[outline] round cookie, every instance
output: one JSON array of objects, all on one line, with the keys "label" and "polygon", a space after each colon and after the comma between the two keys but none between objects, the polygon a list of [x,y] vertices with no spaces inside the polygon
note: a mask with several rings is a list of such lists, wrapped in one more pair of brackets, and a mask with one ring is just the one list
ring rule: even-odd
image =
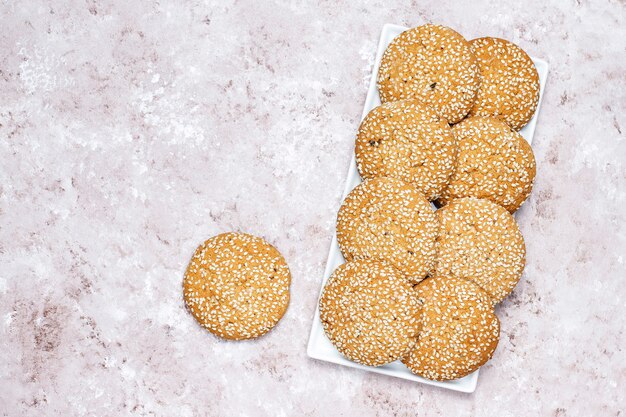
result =
[{"label": "round cookie", "polygon": [[324,287],[319,303],[320,317],[326,335],[340,353],[352,361],[371,366],[379,366],[396,360],[409,351],[415,343],[420,330],[421,305],[411,283],[404,278],[400,272],[387,262],[366,259],[352,261],[342,265],[335,270]]},{"label": "round cookie", "polygon": [[388,261],[414,283],[421,281],[434,267],[435,257],[435,242],[438,226],[433,209],[424,196],[412,185],[394,178],[381,177],[366,180],[351,191],[345,199],[339,210],[337,220],[337,240],[345,260],[370,258]]},{"label": "round cookie", "polygon": [[478,65],[469,43],[459,33],[445,26],[428,24],[404,31],[391,42],[383,54],[377,77],[379,93],[382,103],[406,99],[417,99],[434,108],[437,113],[451,124],[459,121],[466,116],[473,104],[480,84]]},{"label": "round cookie", "polygon": [[474,104],[469,112],[469,116],[492,116],[500,118],[515,130],[519,130],[530,121],[538,105],[540,90],[539,78],[537,70],[531,58],[519,47],[511,42],[499,38],[485,37],[470,41],[472,49],[477,59],[481,78],[481,83]]},{"label": "round cookie", "polygon": [[224,233],[209,239],[197,248],[187,268],[183,283],[183,292],[186,305],[188,309],[198,322],[212,333],[225,339],[240,340],[261,336],[274,327],[284,314],[289,303],[289,288],[291,277],[287,264],[281,254],[272,246],[261,238],[242,233]]},{"label": "round cookie", "polygon": [[412,350],[402,358],[402,362],[414,373],[428,379],[442,381],[461,378],[475,371],[490,359],[498,344],[500,327],[498,319],[493,310],[490,297],[478,286],[470,281],[453,277],[436,277],[427,279],[417,286],[417,292],[423,304],[422,329],[417,342]]},{"label": "round cookie", "polygon": [[523,237],[515,220],[506,209],[485,199],[462,198],[454,200],[436,212],[439,223],[439,233],[437,239],[437,256],[435,272],[437,276],[452,276],[471,280],[485,290],[496,303],[502,301],[513,289],[521,277],[525,263],[525,246]]},{"label": "round cookie", "polygon": [[370,111],[359,127],[355,148],[357,166],[363,179],[385,176],[397,178],[412,184],[430,200],[437,198],[448,181],[453,171],[456,154],[456,145],[453,133],[447,122],[436,114],[433,109],[416,100],[403,100],[383,104]]},{"label": "round cookie", "polygon": [[530,146],[522,136],[500,120],[492,117],[471,117],[452,127],[458,147],[456,167],[449,184],[437,201],[441,205],[445,205],[452,199],[464,197],[485,198],[503,206],[511,213],[515,212],[527,198],[531,191],[536,172],[535,158]]}]

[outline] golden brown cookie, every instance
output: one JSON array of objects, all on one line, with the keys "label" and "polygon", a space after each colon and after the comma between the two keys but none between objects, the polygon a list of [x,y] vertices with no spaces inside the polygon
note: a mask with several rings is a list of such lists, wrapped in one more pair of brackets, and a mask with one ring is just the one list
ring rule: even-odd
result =
[{"label": "golden brown cookie", "polygon": [[433,109],[416,100],[403,100],[383,104],[370,111],[359,127],[355,148],[357,165],[362,178],[365,179],[384,176],[397,178],[412,184],[430,200],[437,198],[453,172],[456,155],[456,143],[451,129],[446,121],[437,115]]},{"label": "golden brown cookie", "polygon": [[264,334],[274,327],[284,314],[289,303],[289,288],[291,277],[287,264],[281,254],[272,246],[261,238],[242,233],[224,233],[209,239],[197,248],[188,266],[184,277],[183,292],[186,305],[188,309],[200,324],[214,334],[223,338],[236,340],[254,338]]},{"label": "golden brown cookie", "polygon": [[401,361],[414,373],[428,379],[442,381],[461,378],[475,371],[490,359],[497,346],[499,339],[499,321],[492,308],[492,302],[488,294],[473,282],[459,278],[438,276],[424,281],[417,286],[417,292],[423,304],[422,329],[414,348]]},{"label": "golden brown cookie", "polygon": [[355,260],[342,265],[334,271],[324,288],[319,302],[320,318],[326,335],[340,353],[352,361],[371,366],[378,366],[397,360],[412,348],[420,331],[421,306],[411,283],[389,263],[383,261],[367,260]]},{"label": "golden brown cookie", "polygon": [[439,233],[437,239],[436,275],[464,278],[473,281],[486,291],[496,303],[502,301],[513,289],[521,277],[525,263],[525,246],[523,237],[515,220],[506,209],[488,200],[471,198],[455,199],[436,213],[439,223]]},{"label": "golden brown cookie", "polygon": [[531,58],[519,47],[513,43],[499,38],[485,37],[470,41],[472,49],[477,59],[481,78],[481,83],[473,106],[470,111],[469,116],[492,116],[500,118],[515,130],[519,130],[530,121],[537,107],[540,93],[539,75]]},{"label": "golden brown cookie", "polygon": [[469,43],[460,34],[445,26],[428,24],[404,31],[390,43],[383,55],[378,73],[378,86],[381,102],[387,102],[408,99],[417,99],[434,108],[436,112],[450,123],[456,123],[465,117],[473,105],[480,81],[477,62]]},{"label": "golden brown cookie", "polygon": [[438,227],[433,209],[424,196],[412,185],[394,178],[381,177],[367,180],[360,184],[348,194],[339,210],[337,220],[337,239],[344,258],[348,260],[369,258],[388,261],[405,275],[413,282],[419,282],[433,269],[435,258],[435,241]]},{"label": "golden brown cookie", "polygon": [[444,205],[455,198],[468,197],[485,198],[503,206],[512,213],[516,211],[526,199],[531,191],[536,172],[535,158],[531,147],[521,135],[499,119],[488,117],[471,117],[452,127],[458,147],[456,166],[448,187],[444,189],[437,203]]}]

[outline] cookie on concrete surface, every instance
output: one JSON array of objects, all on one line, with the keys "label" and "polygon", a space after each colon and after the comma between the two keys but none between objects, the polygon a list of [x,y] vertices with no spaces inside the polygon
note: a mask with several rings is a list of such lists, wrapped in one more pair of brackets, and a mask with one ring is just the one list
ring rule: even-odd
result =
[{"label": "cookie on concrete surface", "polygon": [[451,129],[446,120],[438,116],[433,109],[416,100],[402,100],[383,104],[370,111],[359,127],[355,148],[357,166],[363,179],[385,176],[397,178],[412,184],[430,200],[437,198],[453,172],[456,155],[456,143]]},{"label": "cookie on concrete surface", "polygon": [[525,263],[525,246],[523,237],[515,220],[505,208],[485,199],[462,198],[454,200],[436,212],[439,223],[439,233],[437,239],[437,256],[435,272],[437,276],[452,276],[471,280],[485,290],[496,303],[502,301],[513,289],[521,277]]},{"label": "cookie on concrete surface", "polygon": [[371,366],[379,366],[396,360],[408,352],[414,345],[420,330],[421,305],[411,283],[389,263],[383,261],[367,260],[355,260],[342,265],[335,270],[324,287],[319,303],[320,317],[326,335],[340,353],[352,361]]},{"label": "cookie on concrete surface", "polygon": [[481,83],[473,106],[470,111],[469,116],[492,116],[500,118],[515,130],[519,130],[530,121],[537,107],[540,93],[539,75],[531,58],[519,47],[513,43],[499,38],[485,37],[470,41],[472,49],[477,59],[481,78]]},{"label": "cookie on concrete surface", "polygon": [[433,209],[422,193],[410,184],[394,178],[381,177],[367,180],[360,184],[348,194],[339,210],[337,220],[337,240],[345,260],[370,258],[388,261],[405,275],[411,281],[415,283],[420,281],[433,269],[435,260],[435,242],[438,226]]},{"label": "cookie on concrete surface", "polygon": [[242,233],[224,233],[209,239],[197,248],[188,266],[184,277],[183,290],[185,302],[188,309],[200,324],[214,334],[223,338],[236,340],[254,338],[264,334],[274,327],[284,314],[289,303],[289,288],[291,277],[287,264],[281,254],[272,246],[261,238]]},{"label": "cookie on concrete surface", "polygon": [[451,123],[456,123],[466,116],[473,104],[480,83],[478,65],[469,43],[459,33],[445,26],[428,24],[407,30],[394,39],[387,48],[382,58],[377,79],[380,98],[383,103],[405,99],[418,99],[435,109],[439,115]]},{"label": "cookie on concrete surface", "polygon": [[491,117],[471,117],[452,127],[458,147],[456,167],[449,184],[438,200],[439,204],[444,205],[455,198],[468,197],[485,198],[503,206],[512,213],[516,211],[526,199],[531,191],[536,172],[535,158],[531,147],[521,135],[499,119]]},{"label": "cookie on concrete surface", "polygon": [[492,307],[492,302],[487,293],[474,283],[460,278],[438,276],[424,281],[417,286],[417,292],[423,305],[422,328],[417,342],[412,350],[402,358],[402,362],[414,373],[428,379],[442,381],[461,378],[475,371],[490,359],[498,344],[500,325]]}]

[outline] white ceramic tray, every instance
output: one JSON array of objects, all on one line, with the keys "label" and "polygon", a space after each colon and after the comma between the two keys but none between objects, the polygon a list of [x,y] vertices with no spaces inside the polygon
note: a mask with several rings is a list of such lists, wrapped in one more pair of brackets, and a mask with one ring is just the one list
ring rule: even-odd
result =
[{"label": "white ceramic tray", "polygon": [[[339,353],[325,336],[319,317],[319,311],[316,309],[307,350],[308,357],[351,367],[423,383],[457,391],[469,393],[473,392],[477,386],[478,371],[458,380],[443,382],[428,380],[413,374],[399,361],[379,367],[369,367],[350,361]],[[379,42],[376,58],[364,107],[362,118],[373,108],[381,104],[376,85],[376,77],[382,56],[388,44],[397,36],[408,28],[387,23],[383,28]],[[540,100],[534,116],[531,120],[520,132],[531,145],[548,72],[548,63],[540,59],[532,58],[538,70],[540,81]],[[338,246],[336,236],[334,236],[331,245],[322,283],[322,287],[335,269],[345,261]],[[343,196],[344,197],[361,181],[353,155]],[[347,140],[353,141],[352,137]]]}]

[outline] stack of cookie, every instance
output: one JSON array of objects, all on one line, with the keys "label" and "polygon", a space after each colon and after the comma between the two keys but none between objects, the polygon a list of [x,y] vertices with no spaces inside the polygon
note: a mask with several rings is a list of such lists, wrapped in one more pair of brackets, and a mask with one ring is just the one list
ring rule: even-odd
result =
[{"label": "stack of cookie", "polygon": [[499,322],[493,307],[512,291],[523,271],[525,260],[524,239],[512,215],[530,194],[535,175],[535,159],[531,148],[518,131],[533,117],[539,98],[539,76],[530,57],[514,43],[492,37],[468,41],[447,26],[425,25],[403,32],[387,47],[378,72],[378,87],[382,105],[370,111],[359,127],[355,147],[357,166],[363,182],[349,193],[338,212],[337,239],[346,262],[334,272],[325,286],[320,301],[320,316],[326,335],[340,352],[352,361],[376,367],[400,359],[413,373],[434,380],[458,379],[478,369],[493,355],[499,339]]}]

